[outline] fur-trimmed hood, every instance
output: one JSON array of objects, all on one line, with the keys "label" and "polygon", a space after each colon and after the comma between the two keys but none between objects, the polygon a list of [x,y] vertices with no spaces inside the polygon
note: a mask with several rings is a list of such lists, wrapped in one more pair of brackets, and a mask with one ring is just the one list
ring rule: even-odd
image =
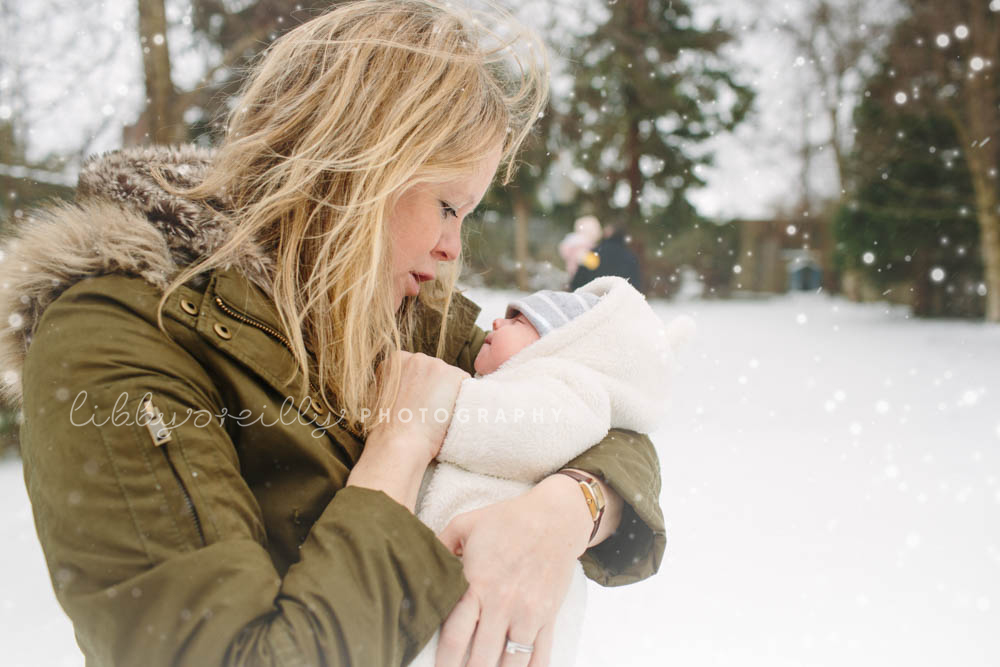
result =
[{"label": "fur-trimmed hood", "polygon": [[[181,268],[219,248],[228,237],[232,224],[206,207],[164,190],[153,177],[154,167],[173,185],[183,189],[197,184],[204,177],[214,156],[212,150],[189,146],[126,149],[91,158],[82,167],[74,204],[60,203],[24,213],[23,218],[10,220],[7,236],[0,242],[0,363],[0,391],[8,401],[20,402],[22,369],[29,344],[46,307],[68,288],[87,278],[116,273],[138,276],[163,290]],[[250,280],[269,293],[270,260],[258,246],[247,243],[234,262]],[[198,288],[206,277],[200,276],[189,283]]]}]

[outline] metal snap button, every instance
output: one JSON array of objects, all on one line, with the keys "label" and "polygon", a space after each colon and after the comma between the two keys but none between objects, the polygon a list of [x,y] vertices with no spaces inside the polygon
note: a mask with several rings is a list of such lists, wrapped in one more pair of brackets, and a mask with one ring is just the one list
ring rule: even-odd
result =
[{"label": "metal snap button", "polygon": [[198,315],[198,308],[191,300],[181,298],[180,301],[181,308],[186,312],[191,315]]},{"label": "metal snap button", "polygon": [[232,333],[228,327],[220,323],[215,323],[213,326],[215,333],[220,337],[227,340],[232,338]]}]

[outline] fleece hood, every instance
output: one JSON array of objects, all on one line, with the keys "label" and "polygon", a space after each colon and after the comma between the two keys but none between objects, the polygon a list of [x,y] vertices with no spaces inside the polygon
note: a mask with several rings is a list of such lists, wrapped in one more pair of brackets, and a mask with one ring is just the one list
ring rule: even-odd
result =
[{"label": "fleece hood", "polygon": [[599,297],[596,304],[567,323],[556,328],[514,355],[494,373],[500,379],[537,359],[549,359],[572,363],[589,368],[591,381],[600,384],[610,397],[610,422],[612,426],[645,432],[653,430],[661,420],[677,348],[683,344],[693,323],[690,318],[679,317],[666,326],[653,311],[643,295],[624,278],[608,276],[595,279],[575,291]]},{"label": "fleece hood", "polygon": [[[156,168],[171,185],[182,189],[202,181],[213,159],[214,151],[192,146],[130,148],[91,158],[82,167],[74,203],[59,203],[25,213],[21,219],[14,219],[0,245],[0,391],[8,401],[20,403],[22,369],[31,338],[47,306],[68,288],[87,278],[116,273],[138,276],[163,290],[181,268],[219,248],[231,232],[232,224],[206,207],[163,189],[152,175]],[[237,266],[247,278],[268,292],[271,262],[262,249],[249,242],[239,249],[237,258],[230,266]],[[200,288],[207,277],[203,274],[188,284]]]}]

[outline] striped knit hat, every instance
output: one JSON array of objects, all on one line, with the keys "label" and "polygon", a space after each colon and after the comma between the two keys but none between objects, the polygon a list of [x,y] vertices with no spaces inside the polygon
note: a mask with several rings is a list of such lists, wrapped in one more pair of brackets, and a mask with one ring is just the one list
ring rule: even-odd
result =
[{"label": "striped knit hat", "polygon": [[507,307],[505,317],[509,318],[520,312],[528,319],[541,337],[590,309],[598,302],[599,297],[590,293],[541,290],[526,297],[510,302]]}]

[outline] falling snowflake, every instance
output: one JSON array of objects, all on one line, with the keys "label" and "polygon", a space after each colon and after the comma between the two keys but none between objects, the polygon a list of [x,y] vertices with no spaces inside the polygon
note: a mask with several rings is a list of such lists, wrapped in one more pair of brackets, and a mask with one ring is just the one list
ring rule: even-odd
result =
[{"label": "falling snowflake", "polygon": [[943,48],[947,47],[950,43],[950,39],[947,34],[943,34],[938,35],[936,39],[936,43],[939,47]]},{"label": "falling snowflake", "polygon": [[946,273],[942,267],[936,267],[931,270],[930,275],[931,280],[936,283],[940,283],[944,281],[946,276]]},{"label": "falling snowflake", "polygon": [[896,103],[899,105],[903,105],[907,102],[908,98],[907,93],[900,91],[896,93],[894,98]]},{"label": "falling snowflake", "polygon": [[968,27],[964,25],[960,25],[955,28],[954,33],[957,39],[962,40],[968,37],[969,33]]},{"label": "falling snowflake", "polygon": [[981,71],[985,65],[985,61],[981,57],[975,56],[970,61],[970,66],[973,71]]},{"label": "falling snowflake", "polygon": [[979,402],[980,392],[974,389],[969,389],[964,392],[959,400],[959,405],[975,406]]},{"label": "falling snowflake", "polygon": [[875,256],[873,252],[869,251],[864,253],[862,257],[862,261],[867,265],[873,264],[875,260]]}]

